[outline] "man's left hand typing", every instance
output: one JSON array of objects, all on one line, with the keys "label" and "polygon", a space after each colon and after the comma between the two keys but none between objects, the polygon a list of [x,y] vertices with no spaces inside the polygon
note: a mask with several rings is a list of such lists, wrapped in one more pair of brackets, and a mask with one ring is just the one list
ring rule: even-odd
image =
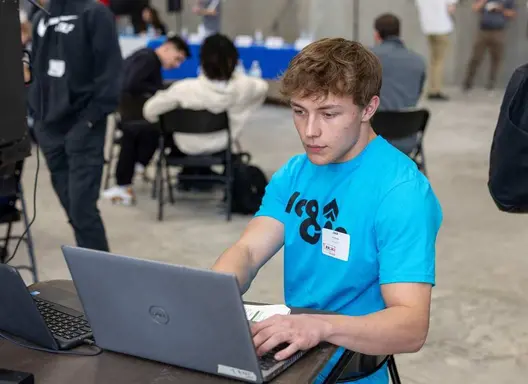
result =
[{"label": "man's left hand typing", "polygon": [[258,355],[262,356],[277,346],[283,343],[289,344],[288,347],[278,352],[274,357],[278,360],[283,360],[288,358],[300,350],[307,350],[316,346],[323,340],[329,332],[330,324],[319,317],[304,315],[276,315],[265,320],[252,325],[251,329],[256,350]]}]

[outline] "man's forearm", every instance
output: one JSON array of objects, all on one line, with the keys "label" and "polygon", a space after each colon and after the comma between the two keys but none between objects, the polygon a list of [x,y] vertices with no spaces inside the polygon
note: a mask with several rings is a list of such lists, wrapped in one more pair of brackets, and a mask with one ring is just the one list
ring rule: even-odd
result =
[{"label": "man's forearm", "polygon": [[416,315],[411,308],[400,306],[402,307],[393,307],[371,314],[363,316],[323,315],[314,315],[325,320],[329,324],[323,340],[336,345],[341,346],[352,351],[370,355],[384,355],[417,352],[423,345],[426,339],[429,321],[425,315],[421,317]]},{"label": "man's forearm", "polygon": [[217,11],[214,9],[211,10],[206,8],[201,8],[198,12],[199,15],[202,16],[215,16],[217,15]]},{"label": "man's forearm", "polygon": [[254,274],[251,262],[251,257],[249,249],[242,244],[237,243],[224,252],[217,260],[211,269],[218,272],[231,273],[236,275],[242,294],[247,291],[254,277]]},{"label": "man's forearm", "polygon": [[513,9],[504,9],[503,12],[504,16],[508,18],[514,18],[516,15],[516,11]]}]

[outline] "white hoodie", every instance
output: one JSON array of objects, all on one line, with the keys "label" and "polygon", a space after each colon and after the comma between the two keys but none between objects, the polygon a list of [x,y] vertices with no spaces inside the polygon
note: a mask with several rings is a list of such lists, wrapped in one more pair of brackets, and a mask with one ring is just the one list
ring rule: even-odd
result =
[{"label": "white hoodie", "polygon": [[[202,74],[197,78],[185,79],[174,83],[168,89],[159,91],[144,104],[143,113],[145,119],[151,122],[157,122],[159,116],[178,107],[195,110],[208,110],[214,113],[227,111],[233,140],[237,139],[240,135],[249,115],[264,102],[268,89],[268,85],[266,81],[235,72],[229,81],[214,81],[210,80]],[[218,152],[224,150],[227,146],[227,135],[225,131],[206,134],[186,134],[178,133],[174,134],[174,140],[181,151],[190,155],[197,154]]]}]

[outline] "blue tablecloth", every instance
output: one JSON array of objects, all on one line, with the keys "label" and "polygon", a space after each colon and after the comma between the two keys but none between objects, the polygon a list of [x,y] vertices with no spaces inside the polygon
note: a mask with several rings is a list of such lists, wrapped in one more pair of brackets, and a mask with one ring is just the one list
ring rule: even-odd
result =
[{"label": "blue tablecloth", "polygon": [[[268,48],[264,46],[253,45],[249,47],[237,47],[241,59],[247,72],[249,70],[253,61],[258,61],[262,72],[262,78],[269,80],[277,80],[287,68],[290,61],[299,51],[292,46],[286,46],[282,48]],[[199,62],[199,55],[200,45],[196,44],[190,44],[190,48],[192,57],[186,60],[178,69],[170,70],[163,70],[163,78],[168,81],[172,81],[190,77],[196,77],[198,72]],[[158,38],[148,41],[148,47],[155,48],[162,44],[165,38]]]}]

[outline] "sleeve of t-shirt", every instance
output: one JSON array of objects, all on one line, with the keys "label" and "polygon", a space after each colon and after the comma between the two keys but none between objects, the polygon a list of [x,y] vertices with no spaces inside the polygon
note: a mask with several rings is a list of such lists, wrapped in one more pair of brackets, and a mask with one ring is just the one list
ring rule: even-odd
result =
[{"label": "sleeve of t-shirt", "polygon": [[274,218],[284,224],[288,214],[286,213],[287,203],[289,198],[288,193],[290,189],[291,178],[290,173],[291,161],[281,168],[273,175],[266,188],[259,211],[255,215],[255,217],[262,217],[262,216]]},{"label": "sleeve of t-shirt", "polygon": [[422,283],[435,284],[435,243],[442,219],[441,207],[431,187],[425,178],[418,178],[403,183],[392,189],[384,198],[377,211],[375,222],[375,228],[377,241],[380,284],[401,283]]}]

